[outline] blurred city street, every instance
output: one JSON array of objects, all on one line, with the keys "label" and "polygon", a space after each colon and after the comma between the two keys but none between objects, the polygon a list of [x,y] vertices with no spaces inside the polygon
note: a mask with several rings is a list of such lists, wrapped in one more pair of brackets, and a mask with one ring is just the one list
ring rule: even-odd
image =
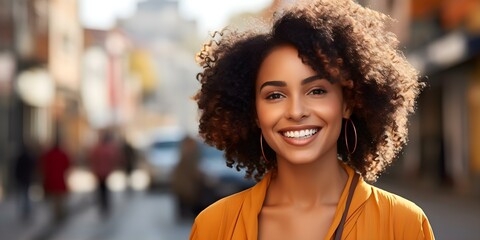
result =
[{"label": "blurred city street", "polygon": [[43,202],[35,203],[33,218],[23,224],[17,215],[15,202],[11,201],[0,203],[0,225],[1,239],[22,240],[88,240],[101,239],[129,240],[133,239],[140,240],[158,239],[163,240],[188,239],[190,231],[192,220],[178,220],[175,214],[175,206],[172,196],[166,193],[135,192],[129,195],[125,192],[114,193],[112,214],[107,217],[101,216],[96,208],[94,196],[88,194],[71,196],[69,200],[69,215],[66,220],[58,225],[50,224],[50,212],[47,205]]},{"label": "blurred city street", "polygon": [[[194,216],[179,220],[174,193],[178,196],[181,188],[196,197],[181,209],[195,212],[214,200],[250,186],[242,177],[242,173],[226,168],[223,152],[206,145],[198,136],[198,105],[192,98],[200,88],[198,54],[210,34],[227,26],[241,31],[254,22],[244,21],[252,17],[268,21],[296,0],[252,0],[232,1],[210,0],[76,0],[60,1],[38,0],[0,0],[0,240],[165,240],[188,239]],[[400,50],[418,71],[420,79],[426,85],[416,101],[415,112],[409,120],[408,144],[399,155],[399,159],[374,185],[413,201],[426,212],[437,240],[480,240],[480,97],[480,0],[450,0],[428,1],[398,0],[357,0],[359,4],[381,12],[397,20],[385,26],[398,37]],[[151,187],[170,186],[173,191],[151,191]],[[214,35],[212,40],[216,43],[221,34]]]},{"label": "blurred city street", "polygon": [[[63,224],[56,226],[50,224],[50,218],[48,206],[43,202],[35,202],[34,215],[30,222],[22,223],[17,216],[15,201],[8,201],[0,203],[0,225],[1,239],[30,240],[106,240],[110,239],[121,240],[147,240],[154,239],[177,240],[188,239],[191,226],[193,219],[183,220],[178,220],[176,216],[174,199],[168,192],[134,192],[130,195],[125,192],[116,192],[114,196],[114,203],[112,215],[105,219],[98,213],[92,194],[79,194],[71,196],[69,200],[69,216]],[[480,229],[477,225],[480,221],[480,198],[455,194],[436,188],[427,188],[421,185],[410,185],[387,179],[376,184],[377,185],[413,201],[423,208],[431,223],[437,239],[474,240],[480,236]]]}]

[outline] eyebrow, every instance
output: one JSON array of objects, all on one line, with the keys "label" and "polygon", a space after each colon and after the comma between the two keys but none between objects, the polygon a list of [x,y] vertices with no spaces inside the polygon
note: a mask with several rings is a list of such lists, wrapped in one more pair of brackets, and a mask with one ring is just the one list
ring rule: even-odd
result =
[{"label": "eyebrow", "polygon": [[[287,86],[286,82],[282,81],[266,81],[268,82],[264,82],[260,87],[260,92],[264,87],[268,86],[283,87]],[[315,75],[306,78],[301,81],[301,85],[305,85],[311,82],[318,80],[324,79],[329,80],[324,77],[325,76],[319,75]]]},{"label": "eyebrow", "polygon": [[322,75],[313,75],[315,76],[308,77],[302,80],[301,83],[303,85],[304,85],[317,80],[321,80],[324,79],[328,81],[329,80]]}]

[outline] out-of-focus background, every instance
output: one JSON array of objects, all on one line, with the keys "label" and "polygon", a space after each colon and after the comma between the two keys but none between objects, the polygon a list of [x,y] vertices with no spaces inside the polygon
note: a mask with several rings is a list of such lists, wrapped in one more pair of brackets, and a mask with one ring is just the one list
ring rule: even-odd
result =
[{"label": "out-of-focus background", "polygon": [[[197,107],[190,98],[199,87],[195,77],[200,70],[194,61],[194,56],[210,33],[228,24],[242,28],[247,27],[251,16],[269,18],[273,13],[295,0],[230,1],[160,0],[0,0],[0,239],[187,239],[195,214],[216,199],[248,187],[254,183],[242,179],[242,174],[226,167],[221,152],[203,144],[197,135]],[[480,235],[480,59],[480,0],[364,0],[358,2],[387,14],[398,20],[389,26],[399,37],[402,51],[419,70],[428,86],[418,100],[417,113],[411,118],[409,143],[398,160],[375,184],[412,200],[423,208],[430,220],[437,239],[478,239]]]}]

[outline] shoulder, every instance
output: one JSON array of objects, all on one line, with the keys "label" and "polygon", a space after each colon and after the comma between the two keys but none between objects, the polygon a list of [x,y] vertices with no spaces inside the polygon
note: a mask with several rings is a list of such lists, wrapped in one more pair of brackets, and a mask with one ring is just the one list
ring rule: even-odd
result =
[{"label": "shoulder", "polygon": [[224,215],[228,212],[233,212],[242,205],[244,200],[249,193],[251,189],[247,189],[247,190],[228,196],[221,199],[212,204],[206,208],[197,216],[196,221],[200,221],[204,219],[208,219],[209,223],[213,219],[217,219]]},{"label": "shoulder", "polygon": [[413,239],[431,239],[427,236],[433,236],[432,230],[429,222],[423,210],[415,203],[405,198],[374,186],[371,186],[372,190],[372,194],[369,202],[376,204],[375,208],[379,209],[379,214],[383,220],[393,224],[393,227],[395,235],[409,236]]},{"label": "shoulder", "polygon": [[196,217],[191,234],[191,239],[217,239],[219,235],[228,231],[231,226],[230,225],[234,223],[239,215],[243,204],[245,200],[251,191],[251,188],[241,192],[228,196],[217,201],[206,208]]},{"label": "shoulder", "polygon": [[396,218],[421,218],[425,215],[422,209],[418,205],[411,201],[405,198],[398,195],[379,188],[371,185],[372,191],[372,195],[380,207],[387,209],[393,213]]}]

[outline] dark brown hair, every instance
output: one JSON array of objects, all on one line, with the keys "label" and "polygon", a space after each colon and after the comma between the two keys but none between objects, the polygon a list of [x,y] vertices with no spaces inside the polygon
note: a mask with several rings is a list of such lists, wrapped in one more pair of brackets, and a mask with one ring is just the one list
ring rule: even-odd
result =
[{"label": "dark brown hair", "polygon": [[[408,63],[402,53],[397,50],[397,39],[393,34],[385,30],[385,22],[390,20],[387,16],[361,6],[350,0],[326,1],[328,0],[297,3],[277,16],[272,25],[267,25],[263,29],[256,25],[244,32],[226,30],[215,33],[198,54],[197,59],[203,70],[197,77],[202,86],[195,97],[201,114],[199,126],[199,133],[207,143],[225,151],[228,166],[246,169],[247,177],[253,177],[258,180],[268,171],[276,167],[275,154],[272,149],[264,145],[268,161],[264,161],[260,148],[260,131],[255,122],[255,84],[259,68],[264,58],[276,45],[289,44],[297,48],[302,61],[331,81],[353,80],[353,88],[344,88],[345,96],[353,112],[351,117],[357,129],[358,143],[356,151],[351,155],[346,152],[343,128],[338,141],[338,153],[341,159],[351,166],[368,180],[375,181],[378,176],[393,160],[406,142],[408,115],[413,112],[416,98],[423,84],[419,83],[417,71]],[[354,138],[350,130],[348,138]]]}]

